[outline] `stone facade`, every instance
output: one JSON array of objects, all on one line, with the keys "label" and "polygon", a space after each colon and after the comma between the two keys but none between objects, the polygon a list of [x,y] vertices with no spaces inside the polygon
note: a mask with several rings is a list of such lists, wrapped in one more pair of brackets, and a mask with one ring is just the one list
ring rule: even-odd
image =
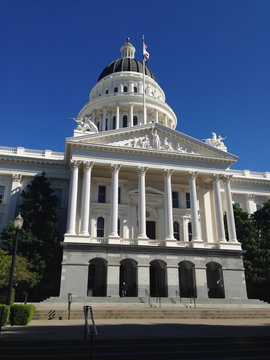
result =
[{"label": "stone facade", "polygon": [[[236,204],[252,214],[270,198],[270,173],[232,170],[229,168],[238,158],[228,152],[222,137],[213,133],[211,138],[201,141],[175,130],[177,123],[176,115],[166,102],[165,95],[153,76],[143,74],[139,69],[145,69],[145,65],[136,60],[138,68],[120,70],[110,64],[90,93],[89,101],[78,114],[73,136],[66,139],[65,153],[4,147],[0,147],[0,227],[9,222],[15,217],[20,199],[19,194],[36,175],[44,171],[48,177],[59,199],[59,229],[63,234],[63,257],[61,287],[59,300],[66,300],[68,293],[72,293],[75,300],[85,301],[90,297],[119,297],[121,293],[121,283],[127,283],[127,297],[180,297],[184,298],[246,300],[246,292],[241,245],[237,239],[232,204]],[[122,59],[134,60],[135,50],[128,39],[121,49]],[[226,238],[223,215],[227,212],[228,239]]]}]

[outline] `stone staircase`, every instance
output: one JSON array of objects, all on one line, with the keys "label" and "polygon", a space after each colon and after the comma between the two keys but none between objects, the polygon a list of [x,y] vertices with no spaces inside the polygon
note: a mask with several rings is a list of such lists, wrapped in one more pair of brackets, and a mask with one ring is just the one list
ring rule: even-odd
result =
[{"label": "stone staircase", "polygon": [[[215,309],[177,308],[161,308],[157,307],[155,308],[137,307],[109,308],[111,307],[97,308],[93,305],[94,316],[96,320],[99,319],[167,319],[165,320],[174,319],[270,319],[270,309],[255,308],[237,309]],[[68,320],[68,310],[60,307],[50,308],[38,308],[34,316],[34,320]],[[70,314],[70,319],[72,320],[84,318],[83,307],[79,308],[72,308]]]}]

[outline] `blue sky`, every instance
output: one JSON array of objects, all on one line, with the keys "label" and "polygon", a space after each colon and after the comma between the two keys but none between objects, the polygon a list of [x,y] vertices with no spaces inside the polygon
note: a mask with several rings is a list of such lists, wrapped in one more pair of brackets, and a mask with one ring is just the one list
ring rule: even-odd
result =
[{"label": "blue sky", "polygon": [[229,151],[240,157],[234,168],[258,171],[270,171],[269,157],[270,85],[270,0],[162,0],[129,2],[125,1],[57,0],[0,0],[1,53],[0,62],[0,121],[1,125],[0,145],[64,151],[64,137],[71,137],[75,123],[68,118],[75,117],[88,99],[89,92],[95,84],[100,73],[111,61],[120,57],[119,49],[127,36],[131,36],[131,41],[137,50],[137,58],[141,59],[141,38],[144,33],[150,56],[149,66],[155,74],[167,97],[167,102],[174,110],[178,118],[178,130],[198,139],[210,137],[212,131],[227,137],[225,141]]}]

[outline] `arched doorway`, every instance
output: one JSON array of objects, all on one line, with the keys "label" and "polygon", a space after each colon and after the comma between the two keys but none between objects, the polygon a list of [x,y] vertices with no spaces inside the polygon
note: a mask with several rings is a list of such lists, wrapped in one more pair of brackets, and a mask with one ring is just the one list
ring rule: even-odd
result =
[{"label": "arched doorway", "polygon": [[92,259],[89,263],[88,274],[88,283],[87,296],[106,296],[107,288],[107,261],[101,258],[94,258],[96,259]]},{"label": "arched doorway", "polygon": [[137,263],[135,260],[131,259],[125,259],[121,261],[120,269],[119,290],[119,296],[121,296],[121,286],[125,281],[127,288],[127,292],[126,296],[129,297],[137,297],[138,295],[137,282]]},{"label": "arched doorway", "polygon": [[224,284],[223,279],[222,266],[219,264],[215,262],[209,262],[206,266],[207,279],[208,293],[208,297],[211,298],[225,298]]},{"label": "arched doorway", "polygon": [[196,285],[195,272],[195,268],[194,264],[188,261],[183,261],[179,263],[179,281],[180,297],[184,297],[195,298],[197,297]]},{"label": "arched doorway", "polygon": [[168,295],[167,280],[167,272],[166,263],[160,260],[155,260],[150,263],[150,296],[153,297],[167,297]]}]

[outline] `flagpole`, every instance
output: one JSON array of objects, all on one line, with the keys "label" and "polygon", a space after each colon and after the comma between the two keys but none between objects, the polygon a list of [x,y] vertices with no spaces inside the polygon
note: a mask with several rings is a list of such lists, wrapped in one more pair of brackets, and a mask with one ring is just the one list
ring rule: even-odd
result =
[{"label": "flagpole", "polygon": [[144,47],[144,35],[142,36],[143,42],[143,123],[145,124],[147,123],[146,112],[146,106],[145,89],[145,64]]}]

